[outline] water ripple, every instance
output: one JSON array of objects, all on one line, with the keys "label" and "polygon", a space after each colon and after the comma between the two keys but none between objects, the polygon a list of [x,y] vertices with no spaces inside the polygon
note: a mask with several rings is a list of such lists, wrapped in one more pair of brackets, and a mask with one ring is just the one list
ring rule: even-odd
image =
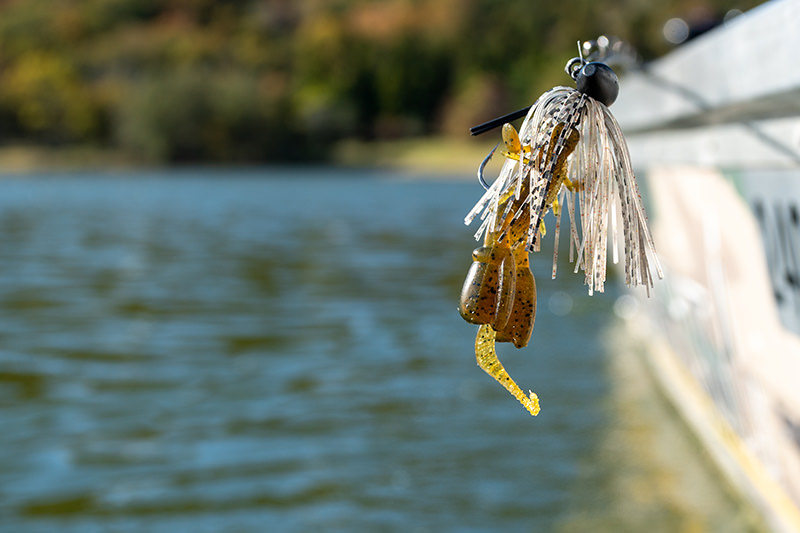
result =
[{"label": "water ripple", "polygon": [[476,184],[417,182],[325,174],[303,176],[287,170],[270,172],[184,176],[134,175],[122,178],[69,176],[0,180],[0,403],[4,424],[0,439],[0,529],[11,531],[422,531],[553,530],[571,510],[580,462],[599,446],[611,413],[600,399],[608,396],[601,339],[613,295],[586,300],[579,280],[568,275],[549,281],[549,261],[534,264],[542,293],[560,291],[574,302],[562,318],[542,307],[531,347],[521,351],[501,347],[501,356],[512,374],[539,393],[544,411],[535,421],[474,365],[473,329],[458,317],[455,301],[475,243],[460,222],[479,191]]}]

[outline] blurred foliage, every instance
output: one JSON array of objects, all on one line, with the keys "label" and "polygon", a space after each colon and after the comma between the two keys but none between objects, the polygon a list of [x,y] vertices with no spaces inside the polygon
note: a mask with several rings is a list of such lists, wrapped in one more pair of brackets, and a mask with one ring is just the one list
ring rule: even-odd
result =
[{"label": "blurred foliage", "polygon": [[218,2],[207,0],[7,0],[0,3],[0,144],[20,142],[57,146],[77,144],[120,149],[149,162],[325,160],[335,142],[347,139],[388,139],[430,134],[463,135],[468,126],[527,104],[550,85],[567,83],[561,68],[575,53],[576,41],[607,34],[619,36],[634,45],[646,61],[670,50],[660,31],[667,18],[701,13],[718,19],[730,8],[748,9],[760,2],[720,0],[619,0],[615,2],[519,0],[245,0]]}]

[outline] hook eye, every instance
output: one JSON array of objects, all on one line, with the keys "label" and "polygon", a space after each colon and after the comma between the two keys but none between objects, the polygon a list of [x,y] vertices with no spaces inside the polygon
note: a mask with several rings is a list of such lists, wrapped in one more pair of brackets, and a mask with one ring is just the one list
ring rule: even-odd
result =
[{"label": "hook eye", "polygon": [[580,57],[574,57],[567,62],[564,69],[566,74],[570,76],[573,80],[577,80],[578,74],[583,67],[587,63],[584,59]]}]

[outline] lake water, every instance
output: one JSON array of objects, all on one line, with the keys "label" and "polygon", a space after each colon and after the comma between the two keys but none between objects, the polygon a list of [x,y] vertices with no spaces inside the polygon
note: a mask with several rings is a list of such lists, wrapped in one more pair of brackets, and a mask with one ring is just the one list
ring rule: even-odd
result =
[{"label": "lake water", "polygon": [[622,292],[611,283],[605,294],[590,297],[564,262],[557,280],[549,280],[551,255],[533,262],[539,288],[539,312],[531,344],[521,351],[502,344],[499,357],[522,388],[538,392],[543,410],[535,419],[474,363],[474,327],[464,322],[456,312],[457,297],[476,242],[461,220],[482,191],[476,181],[416,180],[393,174],[272,168],[255,170],[6,177],[0,190],[0,530],[17,532],[418,531],[757,531],[757,521],[719,478],[660,396],[654,393],[636,355],[621,351],[613,305]]}]

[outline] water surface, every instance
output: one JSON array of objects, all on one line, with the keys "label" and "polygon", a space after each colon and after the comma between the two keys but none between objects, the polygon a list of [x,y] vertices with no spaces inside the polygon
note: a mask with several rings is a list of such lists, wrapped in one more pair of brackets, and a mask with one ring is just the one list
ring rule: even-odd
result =
[{"label": "water surface", "polygon": [[[621,383],[642,379],[620,376],[607,340],[617,288],[591,298],[564,262],[558,280],[549,280],[550,255],[533,263],[539,286],[539,312],[531,345],[522,351],[503,345],[499,356],[522,388],[538,392],[543,412],[535,419],[474,364],[474,328],[456,313],[456,300],[475,242],[461,220],[481,192],[477,182],[410,180],[398,175],[319,170],[261,169],[238,171],[8,177],[0,182],[0,412],[0,527],[5,531],[438,531],[636,530],[643,522],[656,532],[711,527],[727,516],[726,531],[750,530],[749,518],[737,518],[740,505],[701,458],[685,468],[709,481],[712,503],[680,502],[661,488],[665,468],[659,459],[642,458],[643,440],[619,438],[673,422],[668,408],[654,420],[635,411],[640,399],[618,399]],[[638,471],[635,484],[620,482],[618,472]]]}]

